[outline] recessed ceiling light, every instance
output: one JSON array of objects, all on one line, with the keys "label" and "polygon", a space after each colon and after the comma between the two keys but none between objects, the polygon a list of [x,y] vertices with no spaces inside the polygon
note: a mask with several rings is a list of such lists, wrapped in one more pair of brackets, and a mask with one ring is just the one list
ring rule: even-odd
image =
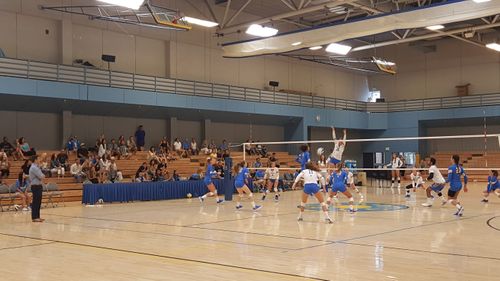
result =
[{"label": "recessed ceiling light", "polygon": [[486,47],[494,50],[500,52],[500,44],[496,43],[488,43],[490,44],[486,44]]},{"label": "recessed ceiling light", "polygon": [[311,50],[318,50],[324,48],[321,46],[314,46],[309,48]]},{"label": "recessed ceiling light", "polygon": [[302,44],[302,42],[298,41],[300,42],[295,42],[290,45],[294,46],[297,46]]},{"label": "recessed ceiling light", "polygon": [[200,19],[191,17],[188,17],[186,16],[182,18],[187,22],[196,25],[207,27],[214,27],[219,25],[218,23],[210,21]]},{"label": "recessed ceiling light", "polygon": [[444,28],[444,26],[442,25],[434,25],[430,26],[427,26],[426,29],[431,30],[439,30]]},{"label": "recessed ceiling light", "polygon": [[99,0],[99,1],[114,5],[118,6],[125,7],[132,9],[137,10],[141,7],[144,2],[144,0]]},{"label": "recessed ceiling light", "polygon": [[329,52],[342,55],[346,55],[350,51],[352,47],[351,46],[335,43],[333,43],[329,45],[328,46],[326,49],[327,52]]},{"label": "recessed ceiling light", "polygon": [[492,0],[473,0],[473,2],[478,3],[488,2]]}]

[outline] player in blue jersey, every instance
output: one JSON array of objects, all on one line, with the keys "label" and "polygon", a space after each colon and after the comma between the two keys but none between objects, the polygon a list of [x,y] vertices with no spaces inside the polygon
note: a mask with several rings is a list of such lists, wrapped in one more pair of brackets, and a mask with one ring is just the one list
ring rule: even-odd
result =
[{"label": "player in blue jersey", "polygon": [[300,147],[301,152],[298,156],[296,160],[297,162],[301,164],[301,170],[303,170],[307,168],[305,167],[308,162],[310,162],[310,151],[309,153],[310,148],[309,145],[305,144]]},{"label": "player in blue jersey", "polygon": [[204,178],[204,183],[207,187],[209,191],[209,192],[204,195],[199,197],[199,199],[202,203],[207,197],[211,197],[213,196],[215,197],[218,204],[224,202],[224,200],[218,198],[217,194],[217,190],[213,182],[212,183],[212,178],[214,178],[218,177],[217,173],[213,165],[216,163],[216,159],[212,157],[208,157],[210,158],[207,158],[205,175]]},{"label": "player in blue jersey", "polygon": [[[446,181],[449,185],[448,196],[448,201],[457,208],[456,216],[462,216],[464,209],[458,200],[458,196],[463,187],[465,193],[468,191],[467,187],[468,179],[464,169],[459,163],[460,160],[459,155],[453,155],[451,159],[452,164],[448,169],[448,177]],[[463,178],[463,186],[462,184],[462,176]]]},{"label": "player in blue jersey", "polygon": [[488,197],[493,191],[500,199],[500,183],[498,180],[498,171],[496,170],[491,170],[489,175],[488,178],[488,183],[487,188],[483,193],[484,197],[482,201],[480,202],[488,203]]},{"label": "player in blue jersey", "polygon": [[354,199],[352,195],[349,190],[347,190],[346,186],[348,175],[342,168],[342,163],[337,163],[335,169],[330,176],[329,181],[329,196],[326,203],[330,204],[333,197],[335,201],[337,201],[336,197],[338,192],[343,193],[349,200],[349,212],[354,212],[356,211],[353,206]]},{"label": "player in blue jersey", "polygon": [[241,200],[246,193],[251,202],[254,211],[258,210],[263,206],[256,205],[254,199],[253,194],[250,190],[247,185],[247,180],[249,177],[249,172],[246,161],[241,161],[243,162],[238,163],[234,166],[235,180],[234,184],[238,194],[236,201],[236,210],[242,209]]}]

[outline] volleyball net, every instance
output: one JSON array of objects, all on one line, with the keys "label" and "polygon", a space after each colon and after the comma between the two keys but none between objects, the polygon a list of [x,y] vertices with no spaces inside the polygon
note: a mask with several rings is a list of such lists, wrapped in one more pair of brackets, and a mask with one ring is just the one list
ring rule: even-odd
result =
[{"label": "volleyball net", "polygon": [[[414,169],[421,170],[427,170],[429,166],[428,159],[432,157],[437,160],[436,166],[445,171],[451,164],[451,156],[456,154],[460,156],[460,162],[467,171],[479,171],[500,170],[500,134],[474,134],[439,136],[379,138],[359,138],[354,134],[345,140],[345,149],[341,159],[345,166],[355,171],[370,171],[391,170],[410,171]],[[307,144],[309,148],[310,161],[316,163],[323,159],[319,164],[327,163],[335,146],[335,141],[331,138],[320,140],[283,141],[242,143],[239,148],[242,153],[241,159],[249,162],[249,170],[257,170],[266,169],[272,157],[276,158],[280,170],[287,171],[295,171],[300,169],[299,156],[302,152],[300,146]],[[403,164],[399,167],[391,167],[393,155],[401,160]],[[337,141],[344,141],[342,131],[337,130]],[[255,164],[257,158],[260,158],[261,166]],[[327,165],[329,169],[333,169],[333,165]]]}]

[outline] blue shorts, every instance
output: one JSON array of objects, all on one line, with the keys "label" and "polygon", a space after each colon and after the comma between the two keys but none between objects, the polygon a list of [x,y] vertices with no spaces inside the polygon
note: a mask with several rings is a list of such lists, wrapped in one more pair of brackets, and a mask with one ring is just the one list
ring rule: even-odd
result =
[{"label": "blue shorts", "polygon": [[495,191],[496,189],[500,189],[500,186],[498,185],[488,185],[487,188],[487,192],[489,193]]},{"label": "blue shorts", "polygon": [[443,190],[445,186],[445,184],[442,184],[434,183],[430,186],[431,190],[432,190],[436,192],[439,192]]},{"label": "blue shorts", "polygon": [[309,183],[304,186],[303,192],[309,195],[313,195],[319,192],[320,189],[318,185],[313,183]]},{"label": "blue shorts", "polygon": [[235,187],[238,188],[238,189],[243,187],[244,185],[245,187],[245,183],[244,182],[236,181],[235,182]]},{"label": "blue shorts", "polygon": [[345,185],[341,185],[337,186],[331,186],[331,191],[334,192],[340,192],[342,193],[347,191],[345,190],[347,190]]},{"label": "blue shorts", "polygon": [[212,184],[212,180],[210,179],[204,179],[204,184],[207,186],[211,184]]},{"label": "blue shorts", "polygon": [[330,159],[329,162],[336,165],[337,164],[341,162],[342,161],[335,158],[328,158]]}]

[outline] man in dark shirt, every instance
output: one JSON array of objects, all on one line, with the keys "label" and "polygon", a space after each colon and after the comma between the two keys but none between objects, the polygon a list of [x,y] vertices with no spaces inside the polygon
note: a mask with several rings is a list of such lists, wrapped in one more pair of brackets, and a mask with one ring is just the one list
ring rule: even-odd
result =
[{"label": "man in dark shirt", "polygon": [[7,155],[11,156],[13,151],[15,150],[15,147],[8,141],[7,137],[3,137],[3,140],[1,144],[0,142],[0,149],[4,149],[3,150]]},{"label": "man in dark shirt", "polygon": [[139,178],[141,174],[142,173],[146,171],[147,171],[147,162],[143,162],[141,166],[138,169],[136,173],[136,178]]},{"label": "man in dark shirt", "polygon": [[137,146],[140,151],[142,151],[144,150],[145,142],[145,132],[142,125],[140,125],[135,133],[136,143]]}]

